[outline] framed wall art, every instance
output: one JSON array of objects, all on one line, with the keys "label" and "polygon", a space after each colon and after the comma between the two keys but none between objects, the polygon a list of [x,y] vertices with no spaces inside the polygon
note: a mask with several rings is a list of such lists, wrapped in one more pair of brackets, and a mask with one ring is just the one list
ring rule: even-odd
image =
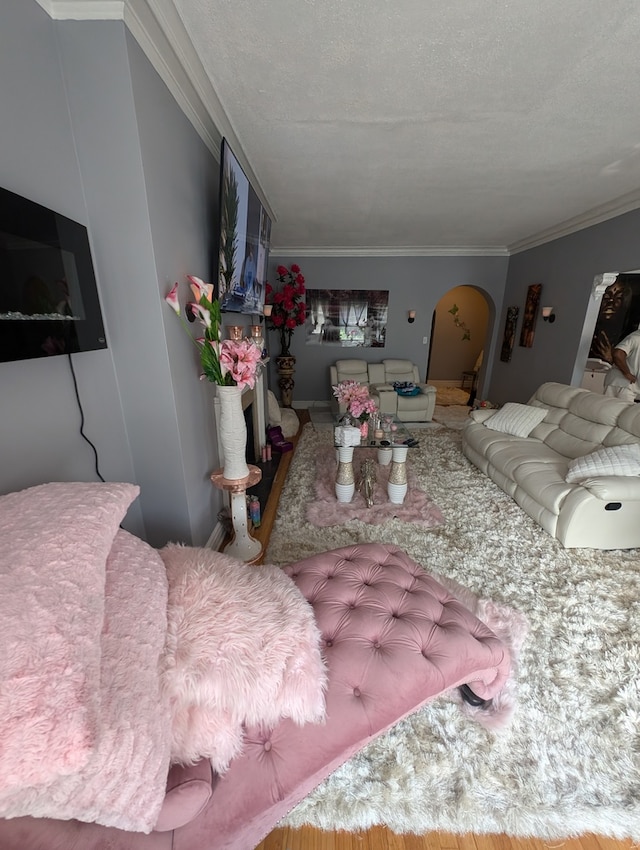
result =
[{"label": "framed wall art", "polygon": [[531,284],[528,288],[524,312],[519,345],[523,347],[532,347],[535,334],[535,329],[541,296],[542,284]]},{"label": "framed wall art", "polygon": [[389,290],[324,290],[306,289],[306,344],[330,344],[345,347],[385,347]]},{"label": "framed wall art", "polygon": [[510,362],[515,341],[517,320],[518,320],[519,310],[518,306],[510,306],[507,310],[500,360],[504,362]]}]

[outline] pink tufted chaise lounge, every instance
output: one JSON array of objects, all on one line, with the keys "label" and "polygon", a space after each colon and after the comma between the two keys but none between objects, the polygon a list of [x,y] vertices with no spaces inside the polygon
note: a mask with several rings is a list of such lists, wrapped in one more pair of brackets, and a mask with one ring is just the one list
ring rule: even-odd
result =
[{"label": "pink tufted chaise lounge", "polygon": [[[297,726],[289,720],[282,721],[271,731],[248,729],[244,754],[232,762],[228,772],[211,783],[213,790],[205,806],[190,822],[174,830],[149,834],[129,833],[92,824],[18,818],[0,822],[0,846],[5,850],[176,850],[249,850],[257,845],[299,801],[351,755],[402,718],[445,691],[465,685],[481,700],[489,700],[501,690],[510,670],[509,652],[501,641],[440,584],[396,546],[380,544],[362,544],[319,554],[285,568],[313,607],[323,641],[329,675],[326,724]],[[206,785],[209,778],[208,762],[190,768],[194,781]]]}]

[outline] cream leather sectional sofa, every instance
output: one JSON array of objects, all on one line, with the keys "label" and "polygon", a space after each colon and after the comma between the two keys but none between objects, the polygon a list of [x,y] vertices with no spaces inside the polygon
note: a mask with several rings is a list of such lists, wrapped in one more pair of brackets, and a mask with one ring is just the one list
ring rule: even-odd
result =
[{"label": "cream leather sectional sofa", "polygon": [[627,403],[579,388],[557,383],[544,383],[528,401],[528,406],[545,411],[543,420],[525,437],[491,429],[491,417],[501,411],[483,409],[472,411],[462,434],[463,452],[470,460],[518,503],[523,510],[566,547],[587,547],[599,549],[624,549],[640,547],[640,404]]},{"label": "cream leather sectional sofa", "polygon": [[[381,413],[393,415],[399,420],[405,422],[431,421],[436,404],[436,388],[420,381],[418,366],[405,359],[386,359],[379,363],[369,363],[365,360],[353,358],[344,358],[330,366],[330,382],[332,387],[345,380],[353,380],[369,386],[370,394],[375,401]],[[420,388],[420,394],[406,397],[398,395],[393,386],[394,382],[402,383],[409,382]],[[332,396],[332,402],[337,402]]]}]

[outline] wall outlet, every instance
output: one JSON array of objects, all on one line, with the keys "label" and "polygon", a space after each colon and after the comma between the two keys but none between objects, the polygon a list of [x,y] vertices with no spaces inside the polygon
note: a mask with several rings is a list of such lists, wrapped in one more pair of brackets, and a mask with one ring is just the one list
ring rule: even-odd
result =
[{"label": "wall outlet", "polygon": [[428,336],[424,336],[422,341],[423,343],[423,345],[427,345],[429,341],[429,337]]}]

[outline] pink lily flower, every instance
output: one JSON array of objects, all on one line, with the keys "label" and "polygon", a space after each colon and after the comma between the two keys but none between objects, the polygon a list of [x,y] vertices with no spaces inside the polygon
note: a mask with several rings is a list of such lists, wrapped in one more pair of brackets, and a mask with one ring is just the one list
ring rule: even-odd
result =
[{"label": "pink lily flower", "polygon": [[180,315],[180,306],[178,296],[178,289],[179,285],[177,281],[173,287],[170,291],[165,297],[165,301],[171,306],[178,316]]},{"label": "pink lily flower", "polygon": [[203,296],[210,302],[212,301],[213,289],[213,285],[204,282],[198,277],[191,275],[187,275],[187,278],[190,282],[190,287],[193,293],[195,299],[198,304]]},{"label": "pink lily flower", "polygon": [[221,345],[219,359],[223,375],[230,374],[236,385],[242,388],[245,387],[254,388],[257,365],[261,358],[261,353],[252,342],[245,340],[238,341],[230,340],[224,340]]},{"label": "pink lily flower", "polygon": [[188,306],[190,307],[192,311],[203,323],[207,328],[211,328],[211,320],[210,311],[198,303],[190,302]]}]

